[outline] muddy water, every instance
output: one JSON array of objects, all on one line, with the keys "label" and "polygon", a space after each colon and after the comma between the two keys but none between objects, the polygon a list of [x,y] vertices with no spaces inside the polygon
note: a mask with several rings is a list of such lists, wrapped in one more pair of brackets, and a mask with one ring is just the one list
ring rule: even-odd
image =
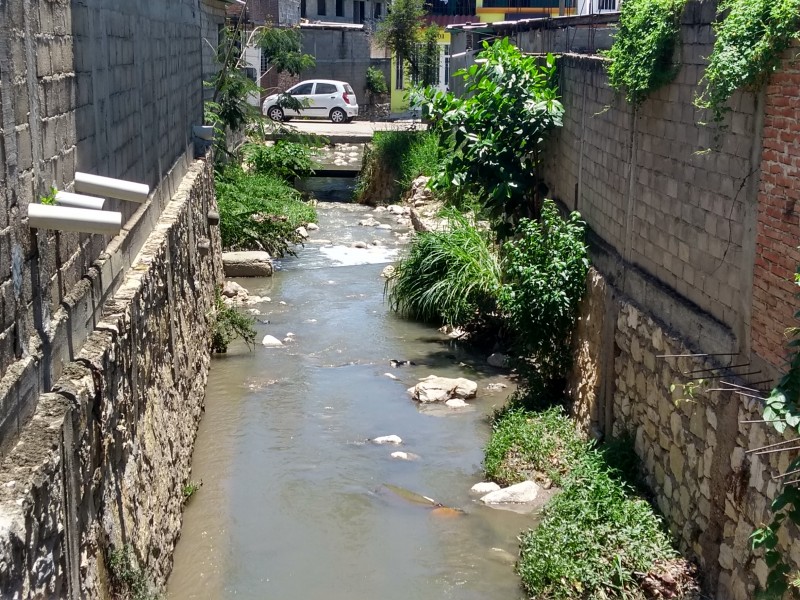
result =
[{"label": "muddy water", "polygon": [[[481,506],[468,489],[481,478],[482,449],[489,433],[486,415],[504,400],[509,391],[486,391],[489,382],[510,383],[502,374],[485,367],[432,328],[394,318],[384,303],[381,270],[394,259],[401,245],[396,232],[367,229],[356,224],[369,210],[349,204],[320,204],[320,228],[297,257],[281,261],[280,270],[270,279],[239,281],[252,292],[272,299],[257,306],[259,339],[268,333],[282,339],[292,332],[294,341],[279,348],[233,346],[228,355],[214,359],[207,392],[206,410],[197,439],[192,478],[204,484],[187,506],[168,591],[169,599],[216,598],[335,600],[517,599],[522,597],[512,565],[518,532],[534,524],[532,517]],[[467,377],[479,382],[478,396],[467,409],[423,408],[411,401],[405,389],[429,374]],[[464,511],[454,516],[399,493],[395,485]],[[401,446],[378,445],[365,440],[394,433],[403,439]],[[417,455],[417,460],[400,460],[390,455],[398,450]],[[367,249],[352,249],[351,242],[381,242]],[[415,365],[391,367],[391,359],[414,361]]]}]

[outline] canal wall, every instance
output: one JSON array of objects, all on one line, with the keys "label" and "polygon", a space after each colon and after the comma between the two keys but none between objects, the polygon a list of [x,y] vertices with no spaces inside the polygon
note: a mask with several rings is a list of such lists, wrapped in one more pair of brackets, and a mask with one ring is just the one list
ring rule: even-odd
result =
[{"label": "canal wall", "polygon": [[[750,396],[764,396],[779,378],[787,356],[785,329],[795,325],[794,312],[800,308],[792,275],[800,259],[797,247],[799,180],[796,155],[800,138],[799,67],[794,59],[798,46],[789,50],[767,86],[758,93],[736,93],[723,130],[698,125],[711,117],[693,105],[713,39],[714,2],[689,2],[682,22],[681,70],[673,83],[655,92],[635,111],[609,87],[602,58],[566,54],[560,60],[560,85],[565,109],[564,126],[550,141],[550,154],[543,173],[552,195],[586,219],[593,268],[575,337],[575,367],[568,385],[577,421],[596,436],[630,433],[656,503],[683,551],[702,567],[706,592],[717,598],[749,599],[766,583],[768,565],[749,549],[749,533],[772,518],[768,507],[781,486],[777,476],[785,471],[792,453],[754,454],[760,447],[787,439],[760,421],[763,402]],[[792,526],[781,530],[779,548],[793,568],[800,567],[799,532]],[[761,390],[736,393],[724,381]]]},{"label": "canal wall", "polygon": [[[209,225],[207,212],[215,207],[211,169],[205,160],[196,161],[192,125],[203,122],[204,81],[218,68],[213,58],[227,3],[220,0],[162,0],[140,3],[123,0],[0,0],[0,323],[0,598],[110,598],[115,577],[107,570],[111,548],[127,552],[156,585],[164,584],[180,522],[182,499],[209,361],[209,317],[216,284],[221,278],[218,229]],[[76,170],[144,183],[152,190],[142,205],[108,198],[105,208],[123,213],[123,231],[113,236],[31,229],[27,217],[28,206],[55,187],[72,192]]]},{"label": "canal wall", "polygon": [[[0,598],[109,598],[118,573],[109,568],[112,549],[127,554],[144,577],[158,587],[164,585],[171,568],[173,549],[179,535],[184,487],[188,480],[192,447],[201,412],[210,359],[209,343],[216,286],[222,278],[220,237],[212,232],[206,214],[215,207],[212,167],[205,160],[194,161],[116,293],[105,303],[95,328],[73,360],[65,365],[51,392],[43,394],[29,424],[23,430],[20,441],[4,459],[0,473]],[[201,236],[213,240],[209,253],[187,252]]]}]

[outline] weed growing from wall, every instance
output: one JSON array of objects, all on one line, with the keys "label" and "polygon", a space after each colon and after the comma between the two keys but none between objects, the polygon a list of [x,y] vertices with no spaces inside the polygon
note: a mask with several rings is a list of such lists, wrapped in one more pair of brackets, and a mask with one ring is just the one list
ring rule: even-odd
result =
[{"label": "weed growing from wall", "polygon": [[256,335],[253,318],[226,304],[223,299],[218,288],[215,293],[215,305],[213,315],[213,324],[211,342],[211,352],[226,353],[230,343],[237,338],[242,338],[249,347],[255,343]]},{"label": "weed growing from wall", "polygon": [[138,566],[133,547],[129,545],[125,545],[119,548],[114,548],[109,552],[107,563],[115,593],[115,597],[127,600],[159,600],[161,596],[151,591],[146,573]]},{"label": "weed growing from wall", "polygon": [[680,18],[687,0],[625,0],[621,6],[618,28],[612,48],[604,55],[611,59],[608,69],[609,84],[615,89],[624,93],[628,102],[633,105],[639,105],[650,93],[671,81],[677,73],[680,65],[675,61],[675,52],[680,40]]},{"label": "weed growing from wall", "polygon": [[800,38],[800,0],[721,0],[718,7],[720,17],[714,25],[716,39],[703,80],[706,88],[696,99],[697,107],[711,109],[714,123],[720,124],[729,110],[728,101],[737,89],[758,90],[780,64],[781,55],[790,45],[794,39]]}]

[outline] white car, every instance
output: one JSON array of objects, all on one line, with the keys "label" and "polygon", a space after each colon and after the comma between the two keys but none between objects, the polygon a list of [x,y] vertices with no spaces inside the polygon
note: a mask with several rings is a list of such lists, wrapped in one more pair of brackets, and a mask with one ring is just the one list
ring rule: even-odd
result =
[{"label": "white car", "polygon": [[[351,85],[343,81],[327,80],[306,80],[295,85],[282,94],[274,94],[266,98],[262,106],[262,113],[275,121],[285,121],[297,116],[321,118],[326,118],[335,123],[341,123],[348,122],[358,115],[358,106],[356,96]],[[284,94],[289,94],[303,105],[302,109],[294,110],[278,102]]]}]

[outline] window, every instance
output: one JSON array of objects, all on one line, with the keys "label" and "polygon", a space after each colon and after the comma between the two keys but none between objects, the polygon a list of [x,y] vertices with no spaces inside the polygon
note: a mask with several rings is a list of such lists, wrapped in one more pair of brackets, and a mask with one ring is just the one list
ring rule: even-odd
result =
[{"label": "window", "polygon": [[359,24],[363,24],[365,20],[365,0],[354,0],[353,5],[353,23]]},{"label": "window", "polygon": [[450,70],[450,45],[446,43],[443,47],[443,78],[442,85],[449,86]]},{"label": "window", "polygon": [[313,85],[313,81],[308,83],[299,84],[287,92],[291,95],[306,95],[311,94]]},{"label": "window", "polygon": [[344,0],[336,0],[335,8],[336,16],[339,17],[343,17],[344,15]]},{"label": "window", "polygon": [[306,0],[301,0],[300,5],[300,14],[301,18],[306,18],[307,16],[306,4]]},{"label": "window", "polygon": [[315,94],[333,94],[337,92],[337,86],[333,84],[325,83],[317,83]]},{"label": "window", "polygon": [[404,84],[403,80],[404,72],[404,60],[400,54],[396,55],[395,74],[395,89],[402,90]]},{"label": "window", "polygon": [[378,19],[382,18],[382,4],[379,2],[375,2],[374,7],[373,19]]},{"label": "window", "polygon": [[321,16],[325,16],[327,14],[326,11],[326,0],[317,0],[317,14]]},{"label": "window", "polygon": [[598,0],[599,2],[598,9],[601,11],[616,11],[616,0]]}]

